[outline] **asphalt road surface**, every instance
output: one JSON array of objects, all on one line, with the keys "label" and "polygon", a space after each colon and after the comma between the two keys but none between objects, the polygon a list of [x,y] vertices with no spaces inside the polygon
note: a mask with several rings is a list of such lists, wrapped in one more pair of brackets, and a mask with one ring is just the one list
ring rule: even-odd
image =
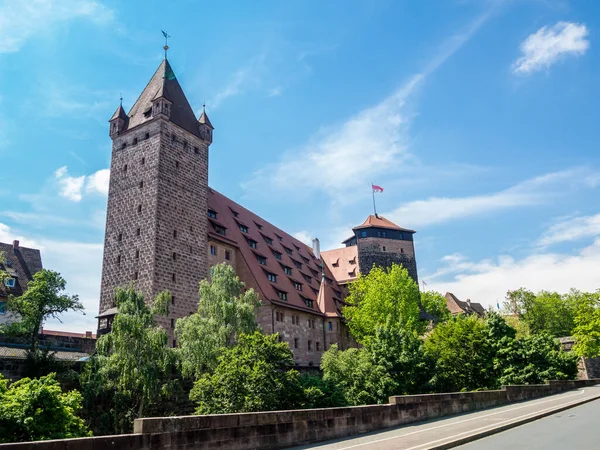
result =
[{"label": "asphalt road surface", "polygon": [[552,450],[575,449],[600,449],[600,399],[595,401],[557,413],[553,415],[471,443],[456,448],[463,450],[483,449],[488,450]]},{"label": "asphalt road surface", "polygon": [[[421,422],[383,431],[364,434],[349,438],[297,447],[294,449],[345,450],[422,450],[456,441],[463,438],[526,419],[566,406],[570,406],[587,399],[600,398],[600,386],[588,387],[538,399],[456,416]],[[569,450],[582,448],[589,449],[600,449],[600,445],[586,444],[600,441],[600,399],[580,407],[567,409],[530,424],[514,428],[495,436],[476,441],[463,447],[467,449],[565,449]],[[521,431],[530,429],[531,426],[534,431]],[[580,410],[588,412],[583,415]],[[513,439],[512,435],[521,437]]]}]

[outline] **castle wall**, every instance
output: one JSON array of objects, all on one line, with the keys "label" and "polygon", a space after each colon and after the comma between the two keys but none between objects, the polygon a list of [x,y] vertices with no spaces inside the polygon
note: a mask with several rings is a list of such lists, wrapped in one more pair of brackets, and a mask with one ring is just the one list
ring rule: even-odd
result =
[{"label": "castle wall", "polygon": [[361,274],[368,274],[374,265],[385,268],[389,268],[393,264],[397,264],[401,265],[408,270],[409,274],[418,285],[418,277],[413,241],[383,239],[385,238],[362,238],[357,241],[359,268]]}]

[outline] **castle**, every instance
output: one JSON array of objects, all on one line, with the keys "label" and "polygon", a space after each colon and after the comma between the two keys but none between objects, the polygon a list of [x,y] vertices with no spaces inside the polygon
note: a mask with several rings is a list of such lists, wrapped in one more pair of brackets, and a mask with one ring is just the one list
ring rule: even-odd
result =
[{"label": "castle", "polygon": [[402,228],[380,216],[372,215],[354,229],[342,248],[320,252],[318,240],[314,239],[312,248],[208,186],[209,148],[212,142],[214,129],[205,111],[197,119],[168,61],[165,57],[128,114],[120,104],[109,121],[112,153],[99,311],[99,335],[108,332],[117,310],[114,303],[114,288],[132,283],[150,299],[166,289],[172,294],[169,316],[158,321],[168,332],[171,345],[177,346],[174,334],[175,320],[197,311],[199,281],[209,276],[209,267],[222,262],[231,264],[242,281],[259,294],[262,304],[257,313],[257,321],[266,333],[279,333],[281,339],[288,341],[298,366],[319,366],[321,354],[336,342],[342,350],[355,345],[341,314],[349,284],[361,273],[367,273],[374,264],[387,268],[393,263],[402,264],[417,282],[417,273],[412,230]]}]

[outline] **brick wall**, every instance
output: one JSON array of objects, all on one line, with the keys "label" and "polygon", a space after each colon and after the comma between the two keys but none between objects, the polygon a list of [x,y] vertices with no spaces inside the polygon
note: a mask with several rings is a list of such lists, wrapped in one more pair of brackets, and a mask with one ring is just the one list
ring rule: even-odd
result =
[{"label": "brick wall", "polygon": [[579,380],[575,381],[551,381],[543,385],[506,386],[502,390],[390,397],[390,404],[352,407],[234,414],[137,419],[134,423],[134,434],[14,444],[1,444],[0,450],[52,450],[60,448],[87,450],[110,448],[114,450],[137,449],[141,450],[168,449],[176,450],[225,448],[238,450],[255,449],[279,449],[364,433],[450,415],[468,412],[563,392],[568,390],[597,384],[600,380]]}]

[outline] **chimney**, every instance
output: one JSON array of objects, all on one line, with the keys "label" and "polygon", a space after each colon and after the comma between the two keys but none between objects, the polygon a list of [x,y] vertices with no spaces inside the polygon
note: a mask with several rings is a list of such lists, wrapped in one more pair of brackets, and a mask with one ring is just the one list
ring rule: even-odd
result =
[{"label": "chimney", "polygon": [[15,251],[19,250],[19,240],[13,240],[13,250]]},{"label": "chimney", "polygon": [[319,239],[315,237],[312,241],[313,252],[316,258],[320,260],[321,257],[320,252],[320,243]]}]

